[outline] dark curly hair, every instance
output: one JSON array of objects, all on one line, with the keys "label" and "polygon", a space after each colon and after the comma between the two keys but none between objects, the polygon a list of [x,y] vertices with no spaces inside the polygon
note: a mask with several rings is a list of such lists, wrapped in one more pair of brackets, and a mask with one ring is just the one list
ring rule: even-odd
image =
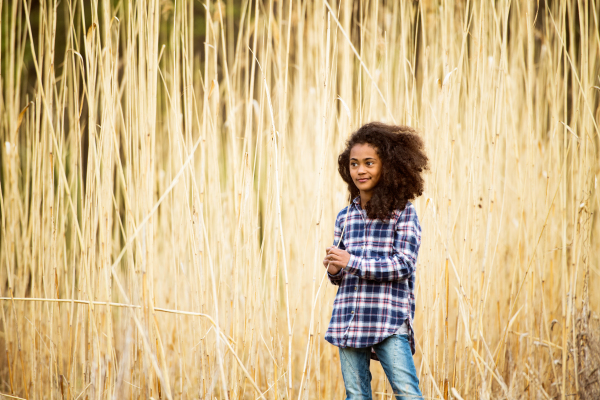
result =
[{"label": "dark curly hair", "polygon": [[342,178],[347,183],[351,200],[360,194],[350,174],[350,152],[353,146],[360,144],[368,144],[375,148],[382,163],[382,170],[380,179],[373,191],[373,195],[366,205],[367,216],[372,219],[388,220],[396,209],[402,211],[406,206],[407,202],[421,195],[424,189],[424,180],[421,175],[423,171],[428,169],[428,159],[424,151],[424,142],[412,127],[390,125],[378,122],[372,122],[364,125],[351,135],[346,144],[346,149],[338,156],[338,170]]}]

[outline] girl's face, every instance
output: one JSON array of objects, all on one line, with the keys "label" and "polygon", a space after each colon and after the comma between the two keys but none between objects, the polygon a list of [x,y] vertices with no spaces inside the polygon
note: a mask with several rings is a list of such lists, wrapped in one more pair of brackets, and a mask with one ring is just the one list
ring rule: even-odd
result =
[{"label": "girl's face", "polygon": [[366,144],[357,144],[352,147],[350,151],[350,174],[355,184],[360,191],[361,197],[366,195],[370,198],[373,190],[377,184],[381,176],[382,168],[382,164],[375,148],[369,144],[365,143]]}]

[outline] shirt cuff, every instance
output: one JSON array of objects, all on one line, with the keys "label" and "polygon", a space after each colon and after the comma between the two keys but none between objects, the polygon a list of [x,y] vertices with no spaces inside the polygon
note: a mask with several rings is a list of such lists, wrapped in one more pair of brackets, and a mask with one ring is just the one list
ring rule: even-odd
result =
[{"label": "shirt cuff", "polygon": [[349,273],[360,277],[360,267],[362,259],[363,258],[354,255],[350,255],[350,258],[348,263],[344,270]]}]

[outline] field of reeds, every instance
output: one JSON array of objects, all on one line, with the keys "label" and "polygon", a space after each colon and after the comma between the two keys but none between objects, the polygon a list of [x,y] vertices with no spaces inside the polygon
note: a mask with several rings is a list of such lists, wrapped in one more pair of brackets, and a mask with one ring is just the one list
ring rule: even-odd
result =
[{"label": "field of reeds", "polygon": [[[337,157],[351,131],[372,120],[415,126],[424,139],[431,164],[424,195],[414,201],[424,232],[417,268],[416,365],[424,396],[437,399],[597,399],[600,394],[600,282],[599,197],[598,189],[600,130],[600,0],[510,1],[205,0],[0,0],[0,225],[0,399],[343,399],[344,391],[337,349],[323,340],[336,290],[325,277],[321,260],[332,241],[334,217],[349,199],[337,169]],[[393,398],[379,363],[373,363],[373,391],[376,399]]]}]

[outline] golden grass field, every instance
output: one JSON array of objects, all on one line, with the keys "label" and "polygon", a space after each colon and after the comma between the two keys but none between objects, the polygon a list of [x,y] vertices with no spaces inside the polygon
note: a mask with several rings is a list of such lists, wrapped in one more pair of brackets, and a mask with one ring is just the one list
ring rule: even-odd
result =
[{"label": "golden grass field", "polygon": [[[424,232],[417,268],[416,367],[427,399],[597,399],[600,394],[600,296],[599,161],[600,129],[600,1],[498,1],[204,0],[0,0],[0,159],[0,399],[344,399],[337,349],[323,340],[336,290],[325,278],[321,261],[332,240],[335,214],[348,203],[348,193],[337,173],[337,157],[349,135],[364,123],[375,120],[414,126],[424,138],[430,162],[425,194],[414,201]],[[372,363],[375,399],[392,399],[391,390],[378,363]]]}]

